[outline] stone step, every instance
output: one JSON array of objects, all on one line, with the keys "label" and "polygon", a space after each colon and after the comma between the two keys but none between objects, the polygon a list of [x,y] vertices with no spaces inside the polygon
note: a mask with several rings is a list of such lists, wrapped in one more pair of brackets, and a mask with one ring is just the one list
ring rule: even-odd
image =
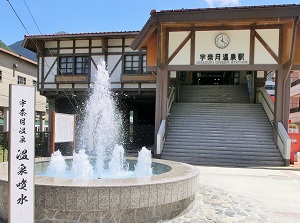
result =
[{"label": "stone step", "polygon": [[265,147],[263,146],[259,147],[245,146],[244,147],[240,146],[218,146],[209,145],[205,146],[199,145],[179,145],[181,146],[175,145],[170,145],[170,144],[165,146],[163,152],[167,154],[172,153],[189,153],[193,156],[194,154],[197,155],[197,153],[201,153],[205,152],[209,153],[228,152],[241,152],[260,153],[266,153],[277,154],[281,153],[279,151],[274,145]]},{"label": "stone step", "polygon": [[230,134],[226,134],[226,136],[225,137],[223,133],[207,133],[205,134],[189,132],[170,132],[169,130],[168,135],[168,140],[177,141],[181,141],[185,139],[209,140],[221,140],[223,139],[232,141],[253,140],[257,141],[259,143],[263,141],[272,142],[274,141],[272,137],[273,135],[269,133],[265,134],[266,135],[248,134],[249,133],[243,134],[233,134],[235,133]]},{"label": "stone step", "polygon": [[195,154],[190,154],[192,153],[187,151],[185,152],[181,152],[183,151],[177,152],[166,152],[163,157],[178,157],[178,156],[182,158],[207,158],[212,159],[216,158],[216,156],[219,158],[242,159],[253,160],[265,160],[267,157],[267,160],[271,160],[282,161],[282,160],[279,156],[278,158],[278,153],[274,152],[266,152],[264,151],[260,152],[259,156],[257,156],[257,151],[239,151],[241,152],[235,151],[213,151],[201,150],[203,151],[199,151]]},{"label": "stone step", "polygon": [[237,140],[234,138],[227,137],[219,138],[212,138],[206,139],[203,137],[195,137],[191,136],[183,137],[178,137],[174,136],[172,137],[168,136],[168,140],[165,142],[165,146],[170,145],[182,145],[180,144],[187,145],[192,145],[211,144],[212,147],[215,144],[224,146],[227,145],[238,145],[243,146],[252,145],[252,147],[261,147],[266,145],[271,146],[275,145],[273,141],[269,139],[270,140],[265,140],[262,138],[257,139],[253,138],[252,139],[248,138],[240,138]]},{"label": "stone step", "polygon": [[241,149],[253,150],[258,148],[259,149],[276,149],[275,145],[271,143],[267,144],[267,143],[259,145],[259,144],[243,143],[245,144],[239,143],[226,142],[222,142],[214,141],[216,142],[211,141],[199,142],[201,141],[191,142],[184,141],[182,142],[176,142],[173,141],[169,142],[165,142],[164,148],[168,149],[169,148],[186,150],[184,149],[192,149],[197,150],[197,148],[207,148],[205,149],[209,150],[212,148],[217,150],[220,149],[226,150]]},{"label": "stone step", "polygon": [[263,167],[272,167],[283,166],[283,162],[282,161],[278,161],[258,160],[257,161],[251,160],[250,161],[246,160],[241,160],[221,159],[216,158],[210,159],[204,159],[206,158],[200,159],[186,159],[177,157],[173,157],[170,159],[166,157],[162,159],[170,160],[187,163],[189,164],[196,165],[215,166],[235,167],[252,167],[256,168]]},{"label": "stone step", "polygon": [[[197,134],[204,134],[208,136],[209,136],[210,133],[222,133],[226,135],[228,133],[232,134],[234,133],[237,135],[241,134],[248,135],[258,134],[268,135],[272,136],[271,129],[272,128],[267,127],[259,129],[260,128],[247,128],[247,126],[242,126],[239,128],[229,128],[231,127],[225,128],[221,128],[210,126],[199,128],[198,126],[194,127],[193,126],[176,125],[171,126],[168,127],[168,131],[167,134],[175,133],[177,132],[179,136],[180,134],[181,133],[188,132],[193,135],[193,131]],[[180,130],[177,129],[180,126]]]}]

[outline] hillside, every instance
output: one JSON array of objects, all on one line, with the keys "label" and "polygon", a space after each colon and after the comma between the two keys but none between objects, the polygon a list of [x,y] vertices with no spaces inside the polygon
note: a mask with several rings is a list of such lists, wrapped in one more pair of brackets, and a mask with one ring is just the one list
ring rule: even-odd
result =
[{"label": "hillside", "polygon": [[19,41],[17,41],[17,42],[11,45],[9,45],[9,49],[10,48],[15,52],[18,54],[30,59],[34,61],[37,61],[36,54],[33,52],[29,50],[24,48],[22,45],[23,40]]}]

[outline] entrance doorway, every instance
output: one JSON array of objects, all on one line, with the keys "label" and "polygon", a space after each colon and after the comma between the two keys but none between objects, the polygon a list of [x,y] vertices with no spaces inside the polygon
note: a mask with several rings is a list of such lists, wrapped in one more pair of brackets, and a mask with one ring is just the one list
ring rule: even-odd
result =
[{"label": "entrance doorway", "polygon": [[240,83],[240,72],[238,71],[195,71],[197,72],[194,71],[190,72],[180,72],[180,80],[181,84],[186,85],[184,84],[191,85],[239,85]]}]

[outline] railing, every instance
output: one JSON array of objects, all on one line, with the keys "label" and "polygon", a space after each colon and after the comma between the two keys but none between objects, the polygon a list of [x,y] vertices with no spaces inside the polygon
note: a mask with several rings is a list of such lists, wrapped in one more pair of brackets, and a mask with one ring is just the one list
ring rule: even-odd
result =
[{"label": "railing", "polygon": [[163,147],[165,140],[165,127],[166,125],[165,120],[162,120],[160,126],[157,136],[157,151],[156,151],[158,158],[161,154],[163,149]]},{"label": "railing", "polygon": [[[50,132],[36,132],[35,137],[35,157],[45,157],[50,156],[50,152],[48,144],[50,135]],[[8,161],[9,140],[9,132],[0,132],[0,162],[4,162]]]},{"label": "railing", "polygon": [[293,113],[300,112],[300,107],[294,107],[296,108],[292,108],[290,109],[290,113]]},{"label": "railing", "polygon": [[266,91],[267,90],[263,87],[261,87],[257,93],[257,99],[258,103],[261,103],[268,117],[273,126],[274,118],[274,104]]},{"label": "railing", "polygon": [[295,81],[294,80],[291,84],[291,87],[293,87],[299,84],[300,84],[300,79],[299,79]]},{"label": "railing", "polygon": [[167,111],[169,115],[169,113],[170,111],[173,103],[175,99],[175,87],[173,86],[171,86],[169,90],[168,97]]},{"label": "railing", "polygon": [[[291,140],[286,130],[281,122],[277,122],[277,128],[275,129],[277,136],[277,145],[281,153],[282,157],[284,160],[286,166],[288,166],[290,162],[290,158]],[[261,87],[257,93],[257,99],[258,103],[261,103],[274,129],[274,104],[266,91],[264,87]]]},{"label": "railing", "polygon": [[291,141],[291,140],[282,123],[280,122],[278,122],[277,131],[277,144],[280,151],[284,160],[285,164],[285,166],[289,166],[290,162]]},{"label": "railing", "polygon": [[35,157],[49,157],[51,156],[49,142],[50,136],[50,132],[36,132],[35,143]]},{"label": "railing", "polygon": [[0,162],[6,162],[8,159],[8,132],[0,132]]},{"label": "railing", "polygon": [[[163,146],[165,142],[166,123],[166,122],[167,121],[163,119],[161,122],[157,135],[157,148],[156,153],[159,158],[161,154],[163,149]],[[175,99],[175,87],[173,86],[172,85],[169,89],[168,96],[167,107],[167,111],[168,117],[173,103]]]}]

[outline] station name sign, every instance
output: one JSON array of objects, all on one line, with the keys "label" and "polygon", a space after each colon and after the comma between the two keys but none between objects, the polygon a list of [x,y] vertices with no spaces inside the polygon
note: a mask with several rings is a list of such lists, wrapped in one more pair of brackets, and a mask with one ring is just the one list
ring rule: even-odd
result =
[{"label": "station name sign", "polygon": [[202,53],[198,56],[196,63],[198,65],[232,65],[249,64],[249,61],[245,59],[245,53],[214,53],[216,54],[210,53],[206,54]]}]

